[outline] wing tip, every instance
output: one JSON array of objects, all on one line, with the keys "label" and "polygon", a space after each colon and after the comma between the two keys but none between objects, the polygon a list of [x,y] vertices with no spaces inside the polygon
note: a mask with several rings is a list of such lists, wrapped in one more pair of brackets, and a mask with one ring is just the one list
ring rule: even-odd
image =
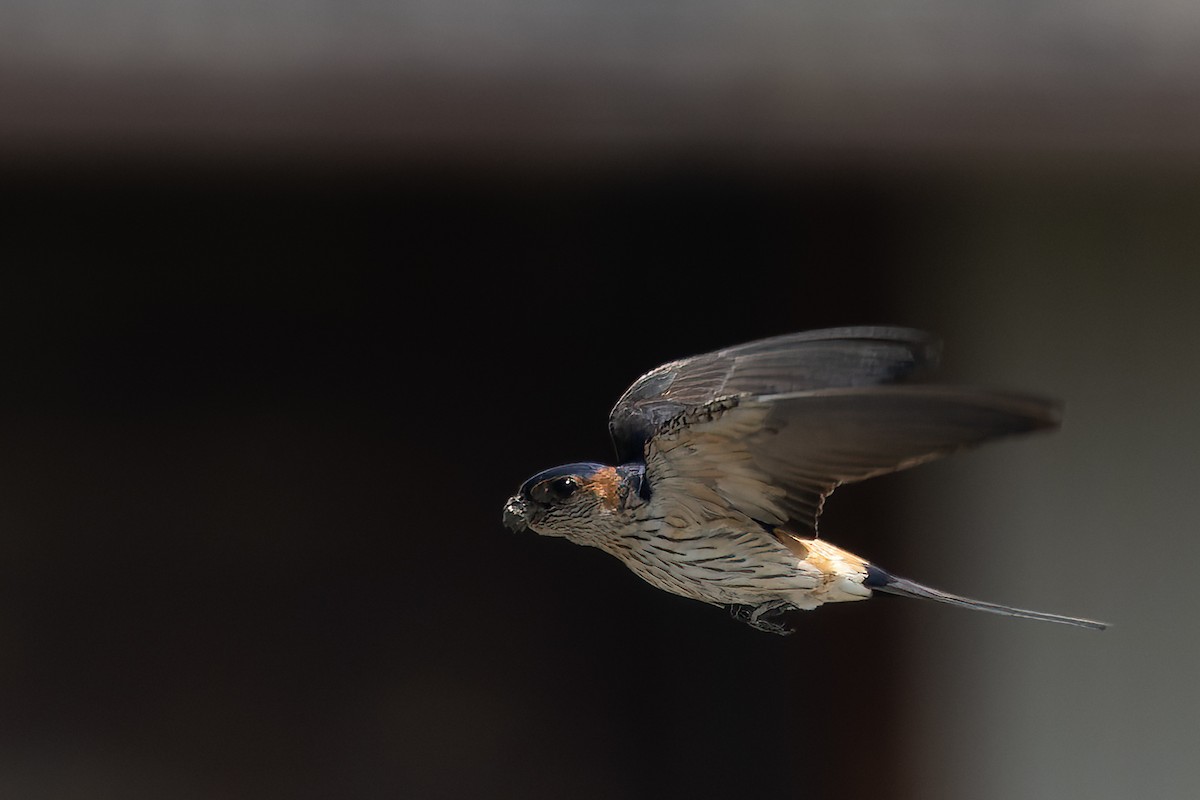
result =
[{"label": "wing tip", "polygon": [[841,333],[842,335],[829,337],[876,341],[881,341],[907,345],[912,353],[914,360],[914,368],[933,369],[940,364],[943,345],[940,337],[926,330],[902,326],[881,325],[877,326],[858,326],[840,329],[830,329],[834,333]]}]

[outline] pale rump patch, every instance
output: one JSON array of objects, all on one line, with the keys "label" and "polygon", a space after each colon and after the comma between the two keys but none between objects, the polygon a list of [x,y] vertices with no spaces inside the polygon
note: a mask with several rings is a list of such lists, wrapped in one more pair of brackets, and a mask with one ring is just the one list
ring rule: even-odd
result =
[{"label": "pale rump patch", "polygon": [[810,551],[807,543],[817,540],[809,539],[805,539],[791,532],[776,527],[773,532],[778,540],[802,561],[807,560]]},{"label": "pale rump patch", "polygon": [[612,509],[616,509],[620,504],[619,488],[622,481],[616,467],[604,467],[595,471],[584,485],[587,489],[593,493],[607,506]]},{"label": "pale rump patch", "polygon": [[801,560],[803,564],[820,576],[821,585],[811,592],[825,602],[864,599],[871,595],[870,589],[862,585],[867,573],[867,561],[824,540],[801,537],[788,531],[777,528],[774,532],[779,541]]}]

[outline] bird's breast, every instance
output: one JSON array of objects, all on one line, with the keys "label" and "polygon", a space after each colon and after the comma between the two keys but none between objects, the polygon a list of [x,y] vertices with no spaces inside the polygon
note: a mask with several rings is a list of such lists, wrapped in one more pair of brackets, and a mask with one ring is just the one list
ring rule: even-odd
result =
[{"label": "bird's breast", "polygon": [[802,561],[756,524],[750,527],[731,520],[721,520],[706,524],[681,527],[648,525],[634,526],[604,548],[621,560],[637,575],[652,585],[669,592],[715,604],[757,604],[768,598],[802,593],[819,585],[819,577]]}]

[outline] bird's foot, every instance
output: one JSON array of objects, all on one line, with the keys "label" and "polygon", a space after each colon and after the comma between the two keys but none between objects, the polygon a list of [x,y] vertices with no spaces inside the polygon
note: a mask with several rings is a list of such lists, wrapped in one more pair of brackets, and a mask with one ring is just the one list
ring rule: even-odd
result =
[{"label": "bird's foot", "polygon": [[792,608],[791,604],[786,601],[773,601],[755,606],[736,604],[732,604],[727,607],[733,619],[746,623],[755,629],[780,635],[789,635],[794,632],[793,628],[780,621],[784,613]]}]

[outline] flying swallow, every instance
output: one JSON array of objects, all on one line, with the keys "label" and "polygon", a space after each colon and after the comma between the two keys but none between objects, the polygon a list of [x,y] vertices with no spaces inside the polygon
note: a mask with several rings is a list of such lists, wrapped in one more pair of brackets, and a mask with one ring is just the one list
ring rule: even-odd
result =
[{"label": "flying swallow", "polygon": [[803,332],[764,339],[664,364],[639,377],[615,404],[608,421],[619,465],[584,462],[554,467],[530,477],[504,507],[505,526],[598,548],[616,557],[646,582],[669,592],[727,608],[733,617],[764,631],[791,633],[782,615],[835,602],[866,600],[877,592],[929,600],[999,614],[1103,630],[1105,623],[1006,606],[955,595],[902,578],[819,537],[817,524],[825,499],[839,486],[906,469],[1000,437],[1055,428],[1059,423],[1059,405],[1043,398],[971,387],[920,383],[912,380],[936,366],[939,344],[923,331],[892,327],[851,327]]}]

